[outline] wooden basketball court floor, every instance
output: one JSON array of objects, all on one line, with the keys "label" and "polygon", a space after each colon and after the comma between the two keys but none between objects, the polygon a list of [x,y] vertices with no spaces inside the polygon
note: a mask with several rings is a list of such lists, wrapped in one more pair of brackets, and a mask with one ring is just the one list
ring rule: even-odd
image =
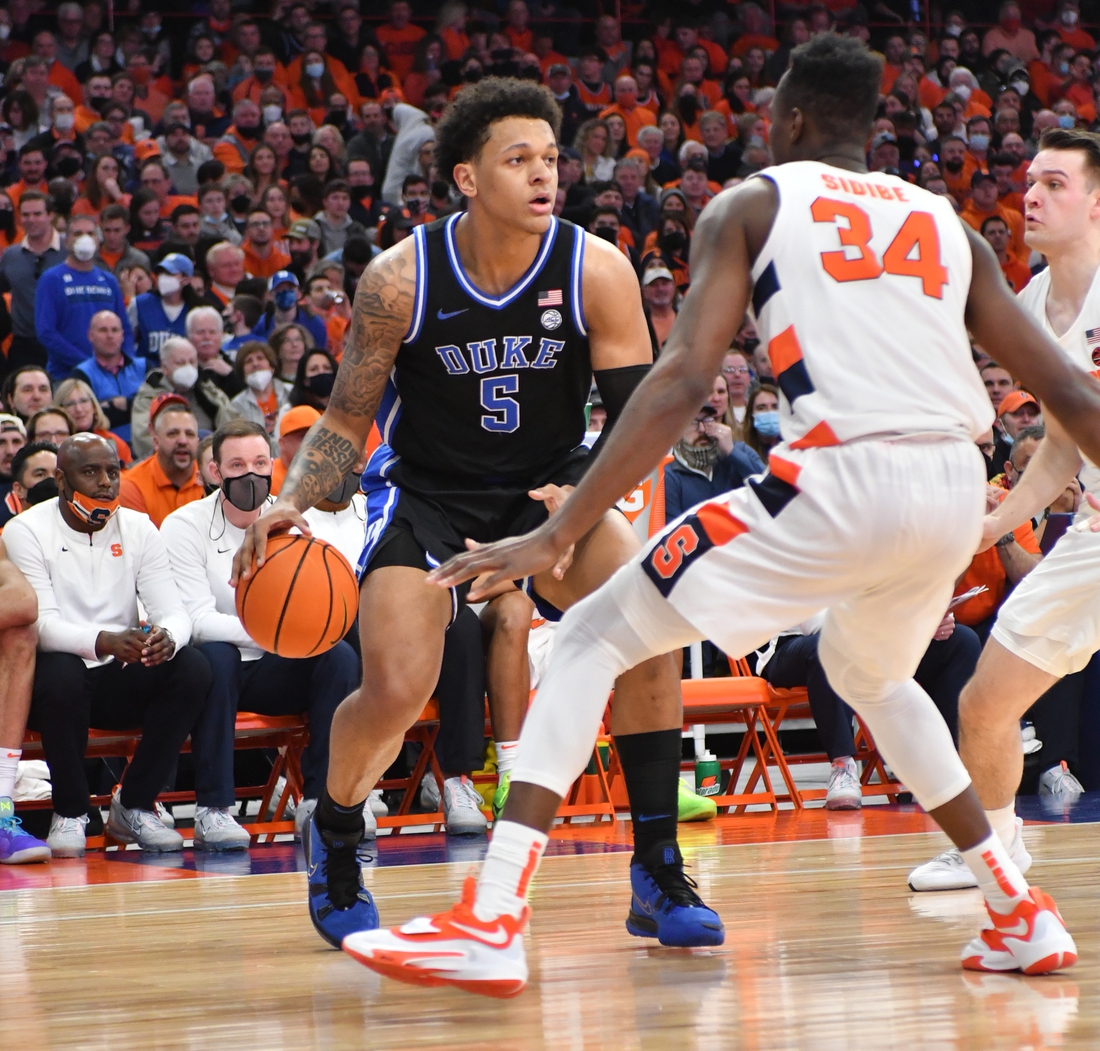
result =
[{"label": "wooden basketball court floor", "polygon": [[[559,829],[534,887],[528,950],[533,976],[526,992],[512,1001],[496,1001],[447,990],[423,990],[384,981],[318,939],[306,916],[301,854],[288,844],[255,848],[249,856],[145,858],[133,851],[0,871],[0,1047],[14,1049],[338,1051],[345,1049],[716,1049],[836,1051],[1100,1048],[1100,846],[1096,814],[1078,813],[1075,823],[1030,823],[1024,837],[1035,858],[1032,879],[1055,896],[1077,940],[1082,959],[1066,975],[1041,978],[963,973],[957,954],[983,918],[977,891],[913,895],[904,882],[908,869],[942,849],[945,839],[916,808],[868,806],[859,814],[752,814],[680,829],[685,855],[705,897],[723,915],[728,939],[720,950],[669,950],[625,934],[630,829],[624,824]],[[441,835],[385,837],[366,875],[386,924],[445,907],[456,899],[464,876],[484,851],[485,839],[449,842]]]}]

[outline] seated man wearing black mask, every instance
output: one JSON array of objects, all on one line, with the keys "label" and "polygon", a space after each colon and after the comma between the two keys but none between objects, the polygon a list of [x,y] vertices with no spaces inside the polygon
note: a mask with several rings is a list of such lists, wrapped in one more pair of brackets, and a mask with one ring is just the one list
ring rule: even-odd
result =
[{"label": "seated man wearing black mask", "polygon": [[214,158],[222,162],[228,173],[237,174],[242,172],[248,163],[252,150],[258,142],[261,132],[261,113],[258,105],[247,97],[236,102],[233,108],[233,124],[225,132],[213,147]]},{"label": "seated man wearing black mask", "polygon": [[50,442],[30,442],[18,450],[11,460],[11,489],[0,505],[0,530],[7,520],[16,516],[29,507],[57,496],[58,489],[55,477],[57,447]]},{"label": "seated man wearing black mask", "polygon": [[355,652],[346,641],[315,658],[291,659],[264,652],[250,639],[236,614],[235,593],[229,583],[233,556],[243,539],[245,530],[273,500],[270,493],[272,462],[268,436],[261,426],[241,419],[224,424],[214,433],[209,474],[221,487],[206,498],[180,508],[165,519],[161,531],[185,608],[193,623],[193,641],[209,662],[213,674],[210,697],[215,704],[208,704],[191,732],[196,769],[196,793],[203,804],[214,809],[234,806],[233,753],[234,720],[237,709],[271,715],[308,713],[311,741],[302,759],[305,799],[318,799],[326,781],[330,722],[339,703],[358,686],[359,674]]}]

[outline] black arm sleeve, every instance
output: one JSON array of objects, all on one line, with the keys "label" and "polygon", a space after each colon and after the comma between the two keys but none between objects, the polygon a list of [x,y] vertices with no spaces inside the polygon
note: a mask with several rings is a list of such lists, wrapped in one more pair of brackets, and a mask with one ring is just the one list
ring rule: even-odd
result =
[{"label": "black arm sleeve", "polygon": [[599,454],[606,437],[611,431],[632,393],[652,368],[652,363],[595,371],[593,375],[607,414],[606,422],[599,438],[591,450],[590,460]]}]

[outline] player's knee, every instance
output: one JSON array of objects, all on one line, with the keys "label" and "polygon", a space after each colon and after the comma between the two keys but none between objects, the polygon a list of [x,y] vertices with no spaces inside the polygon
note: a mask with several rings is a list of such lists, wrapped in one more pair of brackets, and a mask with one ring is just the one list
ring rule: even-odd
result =
[{"label": "player's knee", "polygon": [[819,641],[818,657],[829,683],[835,692],[856,710],[877,705],[895,693],[901,683],[879,676],[867,671],[851,660],[830,644],[824,634]]},{"label": "player's knee", "polygon": [[522,592],[515,592],[494,601],[491,628],[493,634],[512,640],[525,640],[530,631],[533,604]]},{"label": "player's knee", "polygon": [[960,729],[964,732],[968,729],[978,729],[994,726],[1000,723],[1015,723],[1018,717],[997,693],[989,688],[982,680],[981,676],[975,676],[964,686],[959,699],[959,717]]}]

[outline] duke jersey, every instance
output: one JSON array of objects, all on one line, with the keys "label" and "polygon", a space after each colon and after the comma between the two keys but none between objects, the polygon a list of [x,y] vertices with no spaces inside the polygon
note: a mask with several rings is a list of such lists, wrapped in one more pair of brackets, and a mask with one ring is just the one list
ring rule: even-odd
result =
[{"label": "duke jersey", "polygon": [[[1075,364],[1100,379],[1100,267],[1096,272],[1079,315],[1066,332],[1059,337],[1051,327],[1047,314],[1046,305],[1050,287],[1050,269],[1046,268],[1033,278],[1018,296],[1020,304],[1044,329],[1051,338],[1061,345]],[[1100,496],[1100,468],[1082,455],[1085,465],[1079,476],[1087,492]],[[1091,508],[1085,503],[1081,512],[1092,515]]]},{"label": "duke jersey", "polygon": [[772,229],[753,267],[752,313],[781,391],[781,434],[787,450],[836,445],[858,438],[946,434],[973,441],[992,426],[993,411],[974,364],[964,319],[972,272],[972,254],[961,223],[948,201],[884,173],[851,173],[822,163],[805,161],[770,168],[759,174],[776,185],[779,203]]},{"label": "duke jersey", "polygon": [[414,315],[376,417],[382,438],[398,458],[388,474],[399,485],[412,489],[434,488],[432,478],[451,489],[460,478],[468,489],[536,478],[542,470],[581,445],[585,430],[585,411],[592,374],[581,296],[584,232],[571,223],[553,218],[529,271],[505,294],[495,297],[478,289],[464,271],[453,237],[460,214],[415,229],[416,281]]}]

